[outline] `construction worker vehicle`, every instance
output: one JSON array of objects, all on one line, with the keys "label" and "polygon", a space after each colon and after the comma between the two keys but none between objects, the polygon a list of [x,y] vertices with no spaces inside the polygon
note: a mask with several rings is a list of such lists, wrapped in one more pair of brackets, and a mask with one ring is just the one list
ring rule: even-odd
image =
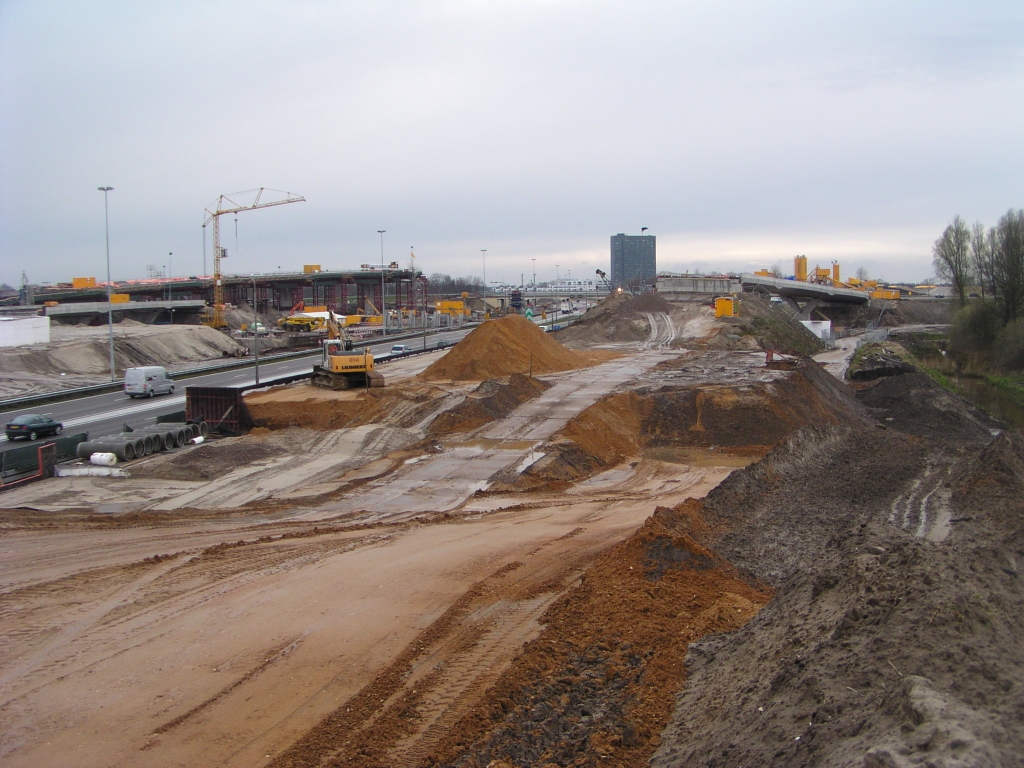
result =
[{"label": "construction worker vehicle", "polygon": [[322,364],[314,366],[311,381],[314,386],[334,390],[344,390],[361,387],[383,387],[385,383],[383,375],[374,370],[374,358],[368,349],[355,350],[351,337],[337,321],[331,312],[327,319],[328,338],[322,342]]}]

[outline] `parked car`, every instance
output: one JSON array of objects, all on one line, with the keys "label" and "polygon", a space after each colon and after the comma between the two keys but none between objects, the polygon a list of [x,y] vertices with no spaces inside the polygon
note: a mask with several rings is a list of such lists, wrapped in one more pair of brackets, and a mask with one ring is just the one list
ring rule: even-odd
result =
[{"label": "parked car", "polygon": [[49,416],[33,414],[25,414],[16,417],[6,425],[5,430],[6,437],[11,440],[23,437],[29,440],[34,440],[42,436],[60,434],[63,428],[62,423],[54,421]]},{"label": "parked car", "polygon": [[439,340],[436,345],[436,349],[443,349],[448,347],[449,346],[449,342],[445,340]]},{"label": "parked car", "polygon": [[157,394],[174,394],[174,382],[169,377],[165,368],[161,366],[145,366],[143,367],[130,368],[125,371],[124,388],[125,393],[131,398],[138,396],[143,397],[152,397]]},{"label": "parked car", "polygon": [[413,351],[411,345],[400,344],[396,344],[391,348],[390,355],[397,355]]}]

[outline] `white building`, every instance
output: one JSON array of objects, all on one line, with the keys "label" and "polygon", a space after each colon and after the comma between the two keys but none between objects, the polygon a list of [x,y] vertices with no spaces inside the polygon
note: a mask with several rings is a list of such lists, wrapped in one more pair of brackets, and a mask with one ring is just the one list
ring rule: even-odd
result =
[{"label": "white building", "polygon": [[0,347],[11,347],[50,343],[50,318],[45,316],[22,318],[0,317]]}]

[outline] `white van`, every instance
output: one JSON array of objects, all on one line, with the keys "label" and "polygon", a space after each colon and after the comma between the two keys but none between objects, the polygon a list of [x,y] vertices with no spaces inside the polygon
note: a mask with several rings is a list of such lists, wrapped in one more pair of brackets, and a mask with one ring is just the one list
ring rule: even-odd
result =
[{"label": "white van", "polygon": [[131,398],[138,396],[151,397],[157,394],[174,394],[174,382],[168,376],[166,369],[160,366],[146,366],[144,367],[129,368],[125,371],[124,386],[125,393]]}]

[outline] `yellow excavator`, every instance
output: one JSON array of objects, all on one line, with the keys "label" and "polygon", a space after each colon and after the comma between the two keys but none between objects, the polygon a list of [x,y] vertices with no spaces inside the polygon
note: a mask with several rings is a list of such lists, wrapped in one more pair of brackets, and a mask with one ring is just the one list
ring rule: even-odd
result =
[{"label": "yellow excavator", "polygon": [[357,387],[383,387],[385,383],[383,375],[374,370],[374,357],[367,348],[355,352],[351,337],[335,317],[333,312],[329,312],[327,320],[327,337],[322,343],[322,364],[314,366],[311,381],[312,386],[335,390],[344,390]]}]

